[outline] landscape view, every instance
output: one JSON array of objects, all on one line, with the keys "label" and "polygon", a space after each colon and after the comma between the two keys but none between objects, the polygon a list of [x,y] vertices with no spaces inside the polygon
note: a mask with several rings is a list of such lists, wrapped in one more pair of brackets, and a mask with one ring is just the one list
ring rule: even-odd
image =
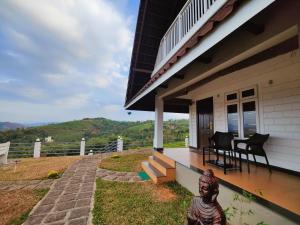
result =
[{"label": "landscape view", "polygon": [[300,220],[300,0],[294,0],[57,0],[0,0],[0,225],[300,225]]}]

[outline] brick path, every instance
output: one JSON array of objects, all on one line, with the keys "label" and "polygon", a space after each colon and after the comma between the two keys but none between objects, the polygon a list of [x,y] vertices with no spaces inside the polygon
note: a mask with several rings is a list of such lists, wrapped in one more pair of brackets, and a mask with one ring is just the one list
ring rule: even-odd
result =
[{"label": "brick path", "polygon": [[3,190],[8,191],[15,190],[36,189],[40,189],[49,188],[52,184],[55,181],[53,180],[22,180],[20,181],[0,181],[0,188],[1,192]]},{"label": "brick path", "polygon": [[142,181],[136,172],[120,172],[114,171],[98,168],[96,175],[98,177],[103,179],[104,180],[116,181],[123,182],[135,182]]},{"label": "brick path", "polygon": [[95,190],[95,184],[97,163],[99,162],[99,156],[94,156],[92,157],[86,157],[81,160],[76,162],[67,169],[63,175],[52,187],[48,194],[43,199],[43,200],[36,205],[24,225],[34,225],[43,224],[60,225],[64,224],[71,225],[82,225],[91,224],[91,211],[93,204],[93,194]]}]

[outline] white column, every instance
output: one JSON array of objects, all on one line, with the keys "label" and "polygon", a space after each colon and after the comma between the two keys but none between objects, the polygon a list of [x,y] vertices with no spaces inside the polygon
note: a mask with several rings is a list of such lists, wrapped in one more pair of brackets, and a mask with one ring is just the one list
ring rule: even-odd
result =
[{"label": "white column", "polygon": [[155,112],[154,131],[154,137],[153,146],[155,150],[163,150],[163,111],[164,107],[163,100],[157,96],[155,98]]},{"label": "white column", "polygon": [[80,156],[84,156],[85,154],[85,138],[82,138],[80,145]]},{"label": "white column", "polygon": [[39,137],[34,144],[34,158],[39,158],[40,157],[41,147],[41,143]]},{"label": "white column", "polygon": [[122,152],[123,150],[123,140],[121,136],[118,136],[117,143],[117,150],[118,152]]},{"label": "white column", "polygon": [[189,147],[189,137],[187,135],[185,138],[185,147]]}]

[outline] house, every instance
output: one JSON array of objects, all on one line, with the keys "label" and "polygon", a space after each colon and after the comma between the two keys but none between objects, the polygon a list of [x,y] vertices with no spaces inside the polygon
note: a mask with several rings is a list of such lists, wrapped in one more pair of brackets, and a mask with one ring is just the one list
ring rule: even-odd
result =
[{"label": "house", "polygon": [[45,141],[46,143],[50,143],[54,141],[52,138],[52,136],[47,136],[49,137],[45,137]]},{"label": "house", "polygon": [[[250,224],[256,224],[261,221],[271,224],[300,224],[300,78],[300,53],[299,49],[300,9],[300,0],[254,0],[248,1],[233,0],[141,0],[138,16],[125,104],[127,110],[155,111],[155,123],[153,149],[158,151],[143,167],[157,183],[173,179],[197,195],[198,178],[205,168],[212,168],[220,181],[220,203],[224,209],[231,204],[232,194],[246,191],[256,196],[256,201],[252,204],[256,212],[255,216],[249,216]],[[251,165],[251,172],[244,171],[231,171],[225,175],[216,167],[202,164],[202,147],[208,145],[208,139],[215,131],[232,132],[237,138],[247,138],[254,133],[271,134],[264,147],[273,170],[270,174],[265,165],[265,159],[258,157],[259,166]],[[189,114],[189,149],[163,149],[163,112],[185,113]],[[168,170],[169,178],[165,176]]]}]

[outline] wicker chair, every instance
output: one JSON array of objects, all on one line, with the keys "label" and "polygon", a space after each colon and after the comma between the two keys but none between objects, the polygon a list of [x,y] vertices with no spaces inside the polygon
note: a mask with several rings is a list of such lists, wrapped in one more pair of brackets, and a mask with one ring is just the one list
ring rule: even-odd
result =
[{"label": "wicker chair", "polygon": [[[234,140],[234,153],[236,158],[236,153],[240,154],[239,155],[239,163],[240,171],[242,171],[242,162],[241,155],[244,154],[246,155],[247,161],[248,173],[250,173],[249,156],[249,154],[252,154],[254,161],[257,166],[257,162],[255,156],[261,156],[265,157],[268,168],[271,174],[272,171],[267,156],[263,147],[264,143],[268,140],[269,136],[269,134],[264,134],[266,135],[256,133],[248,139],[244,140]],[[246,148],[242,148],[238,147],[238,143],[242,143],[246,144]]]}]

